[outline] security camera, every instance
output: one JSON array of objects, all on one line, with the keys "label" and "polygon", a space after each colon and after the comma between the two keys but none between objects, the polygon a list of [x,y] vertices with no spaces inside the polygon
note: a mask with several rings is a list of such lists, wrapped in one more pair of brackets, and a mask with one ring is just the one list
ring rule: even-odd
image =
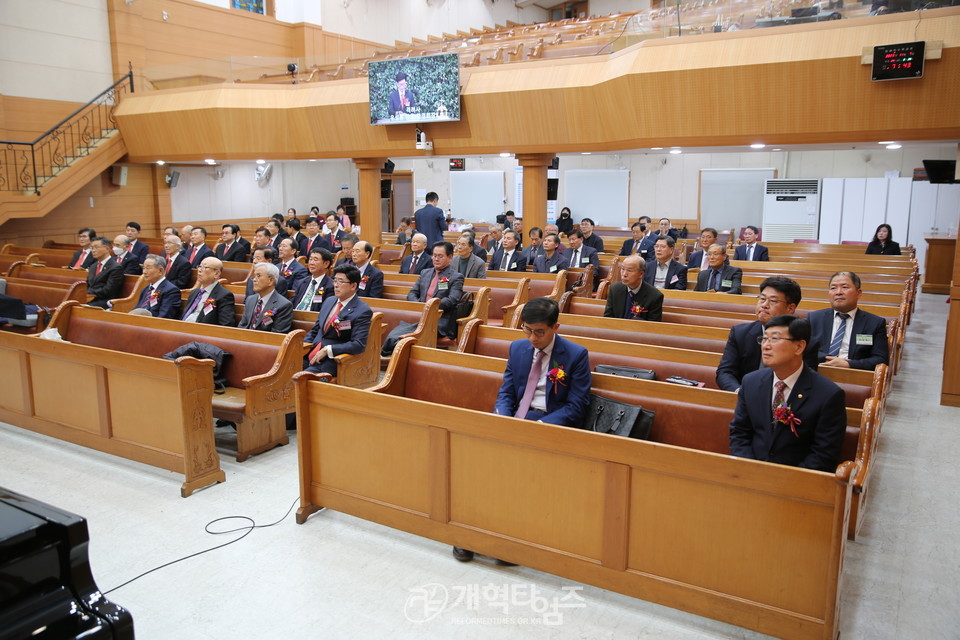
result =
[{"label": "security camera", "polygon": [[425,132],[418,127],[416,130],[416,139],[415,148],[419,150],[432,151],[433,147],[432,142],[428,141]]}]

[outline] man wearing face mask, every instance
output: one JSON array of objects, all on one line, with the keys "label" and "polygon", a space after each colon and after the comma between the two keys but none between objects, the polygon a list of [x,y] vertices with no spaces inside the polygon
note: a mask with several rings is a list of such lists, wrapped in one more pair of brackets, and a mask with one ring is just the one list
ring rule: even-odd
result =
[{"label": "man wearing face mask", "polygon": [[124,274],[137,275],[142,275],[142,268],[138,258],[128,251],[129,245],[129,240],[127,236],[123,235],[118,235],[114,240],[112,248],[115,258],[116,263],[120,266]]}]

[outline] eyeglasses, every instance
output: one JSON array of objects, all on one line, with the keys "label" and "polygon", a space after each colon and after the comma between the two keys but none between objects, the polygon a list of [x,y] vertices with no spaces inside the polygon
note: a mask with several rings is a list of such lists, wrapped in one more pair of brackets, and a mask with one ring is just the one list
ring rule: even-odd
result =
[{"label": "eyeglasses", "polygon": [[346,284],[350,284],[350,282],[348,279],[340,278],[334,278],[333,281],[335,284],[339,284],[343,285]]},{"label": "eyeglasses", "polygon": [[526,325],[521,325],[521,329],[527,336],[534,335],[538,337],[542,337],[545,336],[547,329],[533,329]]},{"label": "eyeglasses", "polygon": [[775,306],[784,302],[783,300],[775,297],[770,298],[763,296],[759,296],[757,299],[758,304],[763,305]]},{"label": "eyeglasses", "polygon": [[757,336],[757,343],[761,345],[765,343],[765,342],[769,342],[775,345],[782,341],[786,340],[791,341],[797,341],[798,339],[789,338],[773,336]]}]

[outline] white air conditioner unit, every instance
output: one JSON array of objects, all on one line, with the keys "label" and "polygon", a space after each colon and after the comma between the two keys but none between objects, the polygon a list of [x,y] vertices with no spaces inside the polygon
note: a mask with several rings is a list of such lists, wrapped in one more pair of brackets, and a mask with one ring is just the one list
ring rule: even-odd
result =
[{"label": "white air conditioner unit", "polygon": [[818,235],[821,195],[821,179],[771,179],[765,181],[763,216],[762,241],[773,242],[791,242],[796,239],[816,239]]}]

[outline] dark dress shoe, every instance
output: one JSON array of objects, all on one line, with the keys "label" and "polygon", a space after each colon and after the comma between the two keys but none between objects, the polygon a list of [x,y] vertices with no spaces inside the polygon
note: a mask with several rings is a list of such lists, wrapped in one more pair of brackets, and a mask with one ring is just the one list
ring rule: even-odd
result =
[{"label": "dark dress shoe", "polygon": [[464,562],[468,562],[474,560],[474,552],[462,548],[456,547],[452,548],[453,557],[459,561]]}]

